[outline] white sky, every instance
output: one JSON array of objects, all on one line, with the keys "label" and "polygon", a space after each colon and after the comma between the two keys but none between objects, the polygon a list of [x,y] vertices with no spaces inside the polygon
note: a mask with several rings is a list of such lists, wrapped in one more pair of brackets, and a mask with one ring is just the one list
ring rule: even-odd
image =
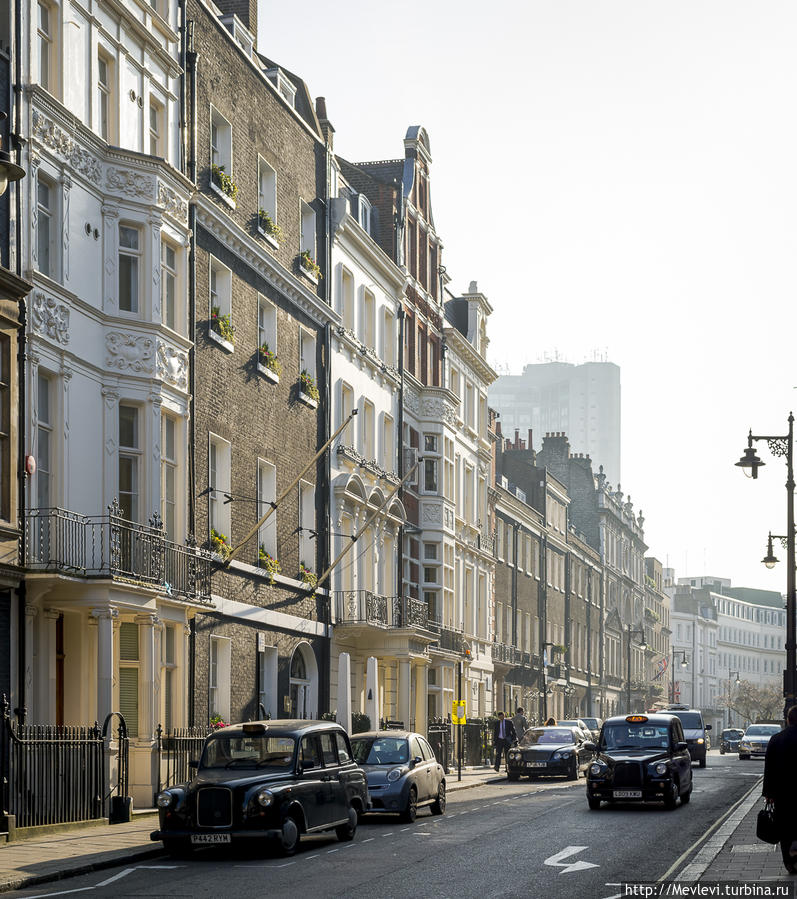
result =
[{"label": "white sky", "polygon": [[766,466],[754,482],[735,469],[750,426],[756,434],[785,434],[797,378],[792,362],[797,222],[797,6],[794,2],[539,0],[375,3],[371,0],[306,0],[300,13],[289,4],[260,0],[259,49],[305,79],[313,96],[325,95],[338,153],[353,161],[403,157],[403,138],[408,125],[425,125],[432,145],[432,199],[436,226],[445,244],[443,259],[457,293],[475,278],[495,308],[489,327],[491,362],[519,373],[523,365],[557,353],[563,361],[581,362],[599,352],[620,366],[623,395],[622,488],[644,512],[649,552],[676,569],[677,576],[708,574],[731,578],[735,585],[785,591],[785,549],[775,548],[782,563],[770,572],[761,565],[768,530],[785,534],[785,464],[758,444]]}]

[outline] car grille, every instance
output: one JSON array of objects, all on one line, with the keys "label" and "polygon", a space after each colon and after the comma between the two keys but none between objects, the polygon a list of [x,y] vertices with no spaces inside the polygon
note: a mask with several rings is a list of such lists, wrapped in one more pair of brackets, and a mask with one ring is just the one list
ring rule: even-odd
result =
[{"label": "car grille", "polygon": [[765,749],[766,744],[758,742],[751,742],[751,749],[755,751],[761,751]]},{"label": "car grille", "polygon": [[640,788],[642,785],[642,777],[641,766],[635,762],[617,762],[614,767],[614,771],[613,786],[623,788]]},{"label": "car grille", "polygon": [[197,824],[202,827],[223,827],[232,825],[232,791],[227,788],[207,787],[198,791],[197,796]]}]

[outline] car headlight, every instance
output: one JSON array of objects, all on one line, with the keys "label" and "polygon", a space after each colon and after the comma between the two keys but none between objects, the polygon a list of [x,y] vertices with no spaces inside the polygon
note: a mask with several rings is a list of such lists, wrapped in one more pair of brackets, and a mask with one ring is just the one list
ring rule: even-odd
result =
[{"label": "car headlight", "polygon": [[387,777],[387,781],[392,783],[398,780],[402,775],[402,768],[394,768],[388,772]]},{"label": "car headlight", "polygon": [[654,769],[657,775],[662,775],[666,774],[668,770],[668,766],[664,762],[660,762],[655,765]]},{"label": "car headlight", "polygon": [[705,742],[703,738],[698,738],[696,742],[698,743],[696,744],[702,744]]},{"label": "car headlight", "polygon": [[261,806],[266,807],[270,806],[274,800],[273,794],[269,790],[263,789],[258,792],[255,797],[257,801]]},{"label": "car headlight", "polygon": [[742,741],[740,744],[740,748],[744,748],[745,749],[749,748],[749,743],[745,741]]},{"label": "car headlight", "polygon": [[552,757],[555,760],[568,758],[572,755],[572,751],[568,750],[562,750],[554,753]]},{"label": "car headlight", "polygon": [[590,766],[589,770],[591,774],[597,776],[602,774],[606,771],[606,767],[603,765],[598,763],[594,763]]},{"label": "car headlight", "polygon": [[519,753],[516,751],[510,751],[509,756],[510,759],[515,760],[519,757]]},{"label": "car headlight", "polygon": [[170,807],[172,803],[174,798],[173,794],[167,791],[165,791],[158,794],[156,798],[156,803],[159,808],[166,808]]}]

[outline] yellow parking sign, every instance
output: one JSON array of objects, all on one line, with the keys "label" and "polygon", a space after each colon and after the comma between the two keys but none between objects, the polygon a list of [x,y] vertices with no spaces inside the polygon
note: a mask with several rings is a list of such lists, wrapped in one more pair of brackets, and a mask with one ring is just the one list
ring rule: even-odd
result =
[{"label": "yellow parking sign", "polygon": [[453,699],[452,704],[452,723],[465,725],[466,721],[466,704],[464,700],[458,701]]}]

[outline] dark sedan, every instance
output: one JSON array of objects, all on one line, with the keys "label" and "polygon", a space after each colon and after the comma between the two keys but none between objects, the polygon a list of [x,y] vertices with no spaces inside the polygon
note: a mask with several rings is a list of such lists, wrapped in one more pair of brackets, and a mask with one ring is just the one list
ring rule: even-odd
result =
[{"label": "dark sedan", "polygon": [[446,785],[444,769],[437,761],[433,751],[422,735],[408,731],[390,730],[356,734],[351,741],[354,758],[366,773],[371,803],[368,812],[399,814],[404,822],[414,822],[419,807],[428,805],[433,815],[443,815],[446,805]]},{"label": "dark sedan", "polygon": [[587,769],[595,753],[587,749],[584,735],[578,727],[535,727],[526,731],[519,745],[508,751],[507,758],[507,775],[509,780],[517,781],[521,775],[526,775],[533,779],[541,775],[550,776],[563,776],[574,780]]},{"label": "dark sedan", "polygon": [[301,834],[334,831],[339,840],[353,840],[359,815],[369,805],[365,775],[353,760],[347,733],[337,723],[302,720],[272,720],[225,727],[212,733],[205,742],[200,760],[190,763],[198,771],[191,781],[171,787],[157,795],[160,827],[150,837],[161,842],[169,853],[182,856],[196,847],[274,841],[287,856],[296,851]]},{"label": "dark sedan", "polygon": [[727,728],[722,730],[719,742],[719,751],[721,755],[727,752],[738,752],[740,742],[744,733],[743,730],[734,728]]},{"label": "dark sedan", "polygon": [[654,801],[663,802],[667,808],[675,808],[679,797],[683,805],[690,801],[692,789],[691,759],[681,723],[677,717],[666,714],[639,715],[611,717],[603,723],[599,744],[588,744],[599,752],[589,769],[587,783],[587,798],[590,809],[598,809],[602,802],[629,801],[633,802]]}]

